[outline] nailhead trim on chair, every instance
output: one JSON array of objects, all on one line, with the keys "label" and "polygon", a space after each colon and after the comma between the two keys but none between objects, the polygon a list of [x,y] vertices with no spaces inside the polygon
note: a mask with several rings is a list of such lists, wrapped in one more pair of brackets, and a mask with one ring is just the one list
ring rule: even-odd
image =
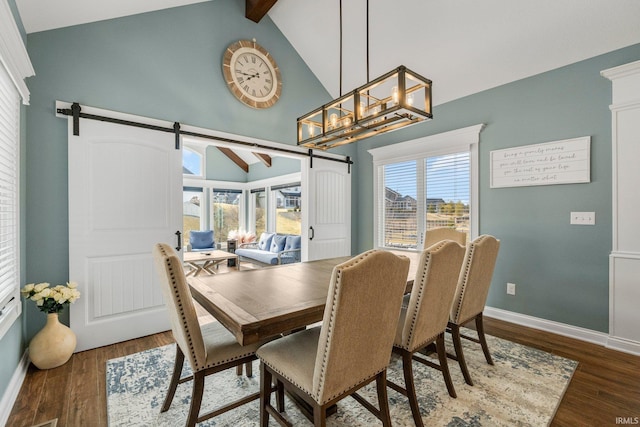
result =
[{"label": "nailhead trim on chair", "polygon": [[[176,274],[170,264],[169,259],[169,255],[165,249],[165,248],[160,245],[160,247],[162,254],[165,258],[165,262],[169,273],[173,291],[177,301],[177,307],[182,320],[184,329],[187,331],[187,337],[190,352],[195,363],[195,366],[192,366],[193,371],[198,372],[213,366],[219,365],[246,357],[252,355],[252,351],[247,352],[232,358],[222,360],[215,363],[205,364],[198,360],[195,351],[195,347],[191,337],[192,333],[188,325],[184,309],[184,303],[177,292],[176,281]],[[205,356],[205,362],[206,360],[206,347],[204,348]],[[198,333],[202,333],[199,330]]]},{"label": "nailhead trim on chair", "polygon": [[[332,298],[332,310],[330,315],[330,319],[328,324],[327,341],[329,341],[333,332],[335,319],[335,310],[337,293],[341,285],[341,280],[340,276],[342,270],[338,268],[337,273],[336,284]],[[360,262],[377,251],[378,250],[370,250],[360,255],[359,257],[352,259],[350,263],[341,267],[343,268],[350,267]],[[327,348],[325,345],[325,350],[323,354],[323,358],[319,378],[319,384],[324,384],[324,378],[326,373],[327,355]],[[364,381],[370,377],[363,377],[341,391],[336,393],[328,398],[323,400],[328,401],[341,395],[353,387]],[[318,402],[320,402],[320,398],[321,390],[312,390],[315,395],[314,399]],[[375,376],[385,369],[383,369],[374,373]]]},{"label": "nailhead trim on chair", "polygon": [[[411,325],[407,343],[410,343],[415,332],[416,328],[416,323],[418,314],[420,311],[420,305],[423,303],[422,296],[425,290],[425,284],[424,282],[428,273],[428,270],[423,270],[419,288],[419,292],[418,299],[420,303],[413,312],[412,315]],[[446,241],[442,241],[429,252],[425,261],[425,265],[428,265],[429,270],[431,267],[431,252],[438,250],[446,244]],[[416,345],[411,346],[411,348],[403,343],[402,342],[401,348],[409,351],[413,348],[420,348]],[[436,335],[425,341],[419,344],[420,345],[431,342],[437,337],[437,333]],[[414,283],[415,286],[415,280]]]},{"label": "nailhead trim on chair", "polygon": [[460,320],[459,317],[462,303],[466,289],[468,281],[468,277],[470,272],[470,265],[473,258],[473,253],[475,250],[476,244],[481,242],[489,236],[483,235],[474,241],[469,244],[469,256],[465,256],[465,263],[464,274],[462,284],[462,289],[459,295],[457,295],[457,305],[455,313],[455,317],[450,320],[453,322],[458,324]]}]

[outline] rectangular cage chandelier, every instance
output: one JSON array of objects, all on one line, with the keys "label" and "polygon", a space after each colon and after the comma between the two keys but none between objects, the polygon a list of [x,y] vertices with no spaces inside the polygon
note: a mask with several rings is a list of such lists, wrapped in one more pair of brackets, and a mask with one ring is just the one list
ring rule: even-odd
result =
[{"label": "rectangular cage chandelier", "polygon": [[340,97],[320,107],[297,119],[297,145],[311,148],[328,149],[412,125],[432,118],[432,106],[431,95],[432,81],[408,69],[404,66],[400,66],[395,69]]}]

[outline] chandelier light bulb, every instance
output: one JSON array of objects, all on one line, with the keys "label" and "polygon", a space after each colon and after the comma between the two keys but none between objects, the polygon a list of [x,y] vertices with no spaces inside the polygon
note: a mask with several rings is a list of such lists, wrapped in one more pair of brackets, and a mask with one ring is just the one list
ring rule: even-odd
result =
[{"label": "chandelier light bulb", "polygon": [[393,86],[392,91],[392,101],[394,105],[397,105],[399,102],[399,95],[398,88],[397,86]]},{"label": "chandelier light bulb", "polygon": [[409,93],[407,96],[407,104],[413,107],[414,99],[413,93]]},{"label": "chandelier light bulb", "polygon": [[315,134],[315,126],[314,128],[313,124],[309,123],[307,126],[307,130],[308,130],[309,137],[313,137]]},{"label": "chandelier light bulb", "polygon": [[338,117],[336,113],[332,113],[330,116],[329,121],[330,121],[330,125],[334,128],[337,126],[338,122]]}]

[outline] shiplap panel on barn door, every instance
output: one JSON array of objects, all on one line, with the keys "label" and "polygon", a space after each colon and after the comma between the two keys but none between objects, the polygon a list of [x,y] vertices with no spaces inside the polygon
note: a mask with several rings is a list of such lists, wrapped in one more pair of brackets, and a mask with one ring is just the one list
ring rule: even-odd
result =
[{"label": "shiplap panel on barn door", "polygon": [[176,150],[174,136],[166,133],[92,120],[80,120],[80,136],[73,136],[73,119],[69,117],[69,259],[70,280],[78,282],[82,297],[71,306],[70,325],[78,337],[77,351],[93,348],[166,330],[170,327],[151,253],[154,243],[165,242],[176,245],[175,231],[182,229],[182,161],[181,150]]}]

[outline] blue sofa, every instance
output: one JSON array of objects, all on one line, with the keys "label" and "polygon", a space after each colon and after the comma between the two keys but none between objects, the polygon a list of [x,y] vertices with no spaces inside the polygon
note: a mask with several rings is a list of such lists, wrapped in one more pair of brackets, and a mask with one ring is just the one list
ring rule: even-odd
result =
[{"label": "blue sofa", "polygon": [[262,233],[258,241],[256,242],[242,244],[235,250],[235,254],[238,255],[240,260],[259,265],[276,265],[300,262],[301,258],[301,236],[270,233]]}]

